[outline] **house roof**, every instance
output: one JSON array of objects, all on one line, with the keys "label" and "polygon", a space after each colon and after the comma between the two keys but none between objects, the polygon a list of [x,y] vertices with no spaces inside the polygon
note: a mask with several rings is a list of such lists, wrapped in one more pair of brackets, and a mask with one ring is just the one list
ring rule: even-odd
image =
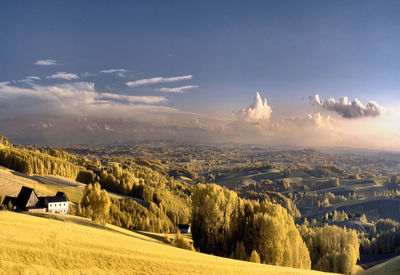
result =
[{"label": "house roof", "polygon": [[65,196],[56,196],[58,195],[54,196],[45,197],[45,201],[46,199],[48,203],[61,202],[68,202],[68,198]]},{"label": "house roof", "polygon": [[21,208],[25,208],[26,207],[30,197],[31,197],[32,193],[33,193],[37,200],[37,195],[35,191],[31,188],[30,188],[23,186],[21,189],[16,201],[17,206]]},{"label": "house roof", "polygon": [[180,229],[189,229],[190,227],[190,225],[186,224],[179,224],[178,227]]}]

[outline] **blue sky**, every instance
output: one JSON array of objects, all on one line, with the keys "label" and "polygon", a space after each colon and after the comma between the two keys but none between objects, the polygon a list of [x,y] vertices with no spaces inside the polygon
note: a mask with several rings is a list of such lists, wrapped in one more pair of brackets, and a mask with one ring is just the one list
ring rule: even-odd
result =
[{"label": "blue sky", "polygon": [[[352,100],[356,97],[365,103],[371,100],[385,106],[400,102],[399,84],[400,60],[400,1],[394,1],[47,1],[1,1],[0,6],[0,52],[0,82],[22,79],[27,76],[39,76],[41,85],[59,84],[58,79],[45,78],[58,72],[77,74],[80,80],[94,83],[97,93],[112,93],[133,96],[161,96],[166,98],[166,106],[185,112],[195,112],[201,114],[229,113],[247,107],[252,101],[257,90],[266,98],[275,115],[282,117],[308,113],[314,109],[306,98],[317,93],[323,98],[347,96]],[[190,75],[191,79],[130,87],[125,82],[158,77],[172,77]],[[159,88],[174,88],[192,86],[181,93],[163,93]],[[126,69],[124,77],[99,72],[111,69]],[[38,66],[34,62],[47,59],[55,60],[55,66]],[[90,76],[81,77],[84,72]]]}]

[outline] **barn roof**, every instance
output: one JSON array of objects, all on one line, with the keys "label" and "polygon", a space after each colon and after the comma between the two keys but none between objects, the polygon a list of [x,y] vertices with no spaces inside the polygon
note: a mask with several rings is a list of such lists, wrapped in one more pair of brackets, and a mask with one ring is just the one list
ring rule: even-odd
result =
[{"label": "barn roof", "polygon": [[23,186],[21,189],[16,201],[16,205],[21,208],[25,208],[26,207],[30,197],[31,197],[32,193],[33,193],[37,200],[38,197],[35,191],[31,188]]}]

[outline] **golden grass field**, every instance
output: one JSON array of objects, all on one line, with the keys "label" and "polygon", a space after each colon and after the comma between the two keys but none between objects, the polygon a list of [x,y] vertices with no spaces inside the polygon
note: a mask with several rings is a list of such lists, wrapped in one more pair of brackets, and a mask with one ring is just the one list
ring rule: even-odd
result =
[{"label": "golden grass field", "polygon": [[72,216],[52,215],[58,220],[5,211],[0,211],[0,274],[57,274],[61,273],[76,274],[326,274],[326,273],[259,264],[218,257],[173,247],[151,237],[151,233],[146,235],[112,226],[105,227],[96,225],[85,219]]}]

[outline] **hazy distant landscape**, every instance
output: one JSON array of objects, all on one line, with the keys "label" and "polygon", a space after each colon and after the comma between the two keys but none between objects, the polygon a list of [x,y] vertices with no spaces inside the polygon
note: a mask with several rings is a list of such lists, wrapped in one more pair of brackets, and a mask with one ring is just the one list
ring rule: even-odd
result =
[{"label": "hazy distant landscape", "polygon": [[3,0],[0,6],[0,274],[358,274],[400,274],[400,51],[400,2],[393,0],[358,0],[350,1],[286,0],[152,1],[119,0],[55,1]]}]

